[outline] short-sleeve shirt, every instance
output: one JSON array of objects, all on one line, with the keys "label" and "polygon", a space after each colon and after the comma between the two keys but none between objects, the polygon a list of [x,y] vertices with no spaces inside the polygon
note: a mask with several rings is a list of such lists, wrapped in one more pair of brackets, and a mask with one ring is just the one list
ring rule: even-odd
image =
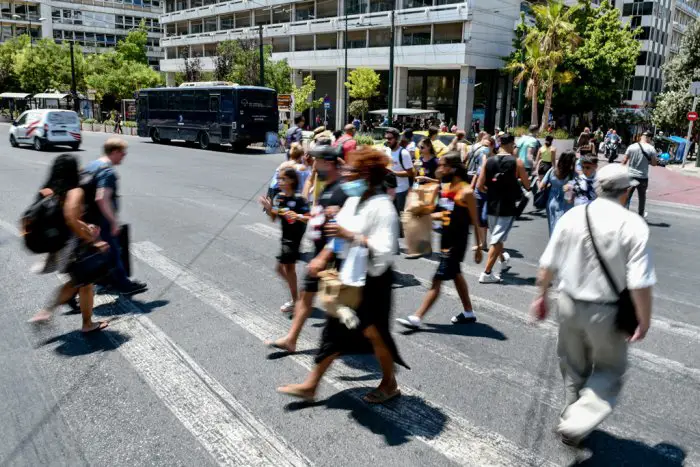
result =
[{"label": "short-sleeve shirt", "polygon": [[311,208],[311,217],[308,223],[310,230],[311,228],[310,237],[314,242],[315,246],[316,255],[322,251],[328,241],[328,237],[325,235],[324,228],[327,221],[325,214],[325,209],[333,206],[342,207],[348,197],[342,189],[339,182],[336,182],[326,185],[320,194],[316,205]]},{"label": "short-sleeve shirt", "polygon": [[437,157],[434,157],[429,160],[425,160],[421,157],[420,161],[421,165],[420,171],[419,175],[425,176],[429,178],[436,179],[436,173],[438,166],[438,161]]},{"label": "short-sleeve shirt", "polygon": [[487,193],[487,211],[488,215],[504,217],[511,217],[516,215],[516,204],[518,199],[522,192],[518,183],[517,170],[517,162],[514,156],[499,154],[488,159],[484,168],[485,172]]},{"label": "short-sleeve shirt", "polygon": [[[405,149],[399,146],[398,150],[392,151],[388,148],[387,149],[392,160],[392,170],[395,172],[399,172],[409,170],[414,166],[409,152]],[[397,177],[397,182],[396,193],[402,193],[408,191],[409,187],[409,177]]]},{"label": "short-sleeve shirt", "polygon": [[342,149],[343,159],[347,159],[348,154],[353,151],[357,149],[357,143],[355,139],[351,136],[347,134],[345,134],[339,138],[333,143],[333,147],[337,147],[338,145],[342,145]]},{"label": "short-sleeve shirt", "polygon": [[[98,159],[87,164],[83,170],[83,174],[91,174],[94,178],[96,189],[104,188],[111,189],[112,193],[111,201],[114,211],[117,212],[119,207],[118,177],[112,164]],[[91,220],[96,222],[103,219],[101,212],[97,207],[94,199],[90,200],[85,200],[88,212],[91,216]]]},{"label": "short-sleeve shirt", "polygon": [[652,159],[656,157],[656,149],[651,145],[647,143],[635,143],[628,147],[625,154],[629,158],[628,163],[630,176],[636,178],[648,178],[650,164]]},{"label": "short-sleeve shirt", "polygon": [[[643,218],[614,201],[599,198],[589,204],[591,225],[596,244],[607,265],[618,290],[626,288],[631,290],[652,287],[656,282],[656,276],[649,244],[649,228]],[[599,262],[596,257],[586,223],[585,206],[576,206],[563,215],[557,223],[546,248],[540,260],[540,266],[554,272],[559,280],[558,288],[576,300],[592,302],[616,302],[618,298],[610,286]]]},{"label": "short-sleeve shirt", "polygon": [[[275,198],[273,202],[273,206],[280,216],[283,216],[284,213],[290,211],[303,215],[309,213],[309,207],[307,202],[304,198],[297,194],[291,196],[287,196],[280,192]],[[294,221],[290,222],[281,217],[282,230],[282,239],[295,243],[300,243],[304,234],[306,227],[306,223],[299,221]]]},{"label": "short-sleeve shirt", "polygon": [[534,161],[529,156],[529,149],[532,148],[534,149],[533,154],[536,155],[539,149],[540,144],[538,139],[530,135],[525,135],[520,138],[517,144],[518,152],[518,158],[523,161],[526,168],[532,168]]}]

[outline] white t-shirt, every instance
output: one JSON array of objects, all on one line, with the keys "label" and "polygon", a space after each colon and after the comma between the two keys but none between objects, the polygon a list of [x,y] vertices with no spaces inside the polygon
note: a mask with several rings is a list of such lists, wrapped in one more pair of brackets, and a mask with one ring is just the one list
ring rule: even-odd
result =
[{"label": "white t-shirt", "polygon": [[[619,290],[626,288],[631,290],[652,287],[656,282],[656,276],[649,244],[649,228],[643,218],[613,201],[597,197],[589,206],[592,230],[598,247]],[[560,282],[558,288],[576,300],[595,302],[612,302],[618,299],[608,282],[594,251],[586,223],[585,206],[575,206],[564,214],[557,223],[547,246],[540,260],[540,266],[555,272]]]},{"label": "white t-shirt", "polygon": [[[400,147],[393,151],[387,147],[386,149],[392,160],[392,171],[399,172],[409,170],[413,167],[412,159],[409,153],[406,149]],[[410,186],[408,177],[401,177],[397,176],[397,186],[395,190],[396,193],[402,193],[408,191]],[[398,160],[400,156],[402,160]]]}]

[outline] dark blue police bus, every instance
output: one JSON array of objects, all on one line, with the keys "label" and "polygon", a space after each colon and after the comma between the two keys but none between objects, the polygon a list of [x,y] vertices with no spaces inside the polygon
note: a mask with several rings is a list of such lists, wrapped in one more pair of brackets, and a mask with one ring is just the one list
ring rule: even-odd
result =
[{"label": "dark blue police bus", "polygon": [[190,143],[195,143],[200,149],[206,149],[213,145],[230,144],[239,152],[252,143],[266,142],[266,136],[272,131],[276,136],[278,132],[278,119],[277,92],[271,88],[251,86],[225,85],[223,86],[192,86],[172,88],[161,88],[143,89],[138,92],[137,105],[137,118],[138,136],[149,137],[156,143],[166,144],[173,140],[183,140]]}]

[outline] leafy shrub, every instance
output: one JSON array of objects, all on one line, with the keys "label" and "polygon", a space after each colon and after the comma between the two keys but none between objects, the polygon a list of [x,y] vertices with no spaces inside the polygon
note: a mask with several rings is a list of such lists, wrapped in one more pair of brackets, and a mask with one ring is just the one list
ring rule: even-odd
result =
[{"label": "leafy shrub", "polygon": [[371,135],[367,134],[358,134],[354,137],[358,145],[370,145],[370,146],[375,144],[375,140],[374,139]]},{"label": "leafy shrub", "polygon": [[137,127],[137,123],[133,121],[124,121],[123,123],[122,121],[122,126],[125,127],[133,128]]},{"label": "leafy shrub", "polygon": [[82,123],[91,124],[96,122],[97,121],[93,118],[87,118],[83,120],[82,119]]}]

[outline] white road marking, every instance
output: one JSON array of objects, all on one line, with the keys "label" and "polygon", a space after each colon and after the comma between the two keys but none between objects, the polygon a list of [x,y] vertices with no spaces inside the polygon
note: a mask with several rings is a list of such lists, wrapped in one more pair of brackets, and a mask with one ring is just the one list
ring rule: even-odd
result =
[{"label": "white road marking", "polygon": [[[412,388],[400,386],[404,394],[421,398],[430,410],[421,409],[412,404],[399,401],[395,407],[374,406],[370,408],[454,462],[459,464],[476,466],[549,465],[553,464],[498,434],[473,425],[451,409],[428,401],[425,395]],[[199,279],[183,267],[161,254],[158,247],[149,242],[141,242],[132,245],[132,254],[216,311],[262,341],[286,333],[286,329],[280,324],[261,318],[266,314],[254,308],[259,306],[238,291],[231,291],[227,294],[215,287]],[[365,376],[367,370],[338,361],[327,373],[327,380],[339,390],[351,390],[364,387],[367,381],[346,381],[346,377]],[[447,419],[444,426],[438,427],[439,434],[431,435],[422,434],[425,426],[435,427],[437,422],[433,410],[445,415]],[[313,356],[295,355],[291,358],[309,371],[314,365]],[[302,348],[313,348],[315,344],[302,336],[297,345]],[[358,391],[349,391],[353,397],[360,398]]]},{"label": "white road marking", "polygon": [[242,227],[249,231],[257,234],[263,237],[273,239],[277,239],[280,237],[281,233],[280,229],[272,226],[261,223],[255,223],[253,224],[245,225]]},{"label": "white road marking", "polygon": [[126,308],[127,317],[113,320],[109,327],[126,337],[120,343],[113,339],[119,351],[148,384],[157,396],[221,466],[307,466],[312,464],[306,457],[260,421],[203,368],[163,332],[132,303],[127,300],[114,301],[116,297],[97,296],[96,305],[112,302],[114,306]]},{"label": "white road marking", "polygon": [[4,229],[5,230],[9,233],[15,236],[20,236],[20,232],[18,224],[13,224],[0,219],[0,228]]}]

